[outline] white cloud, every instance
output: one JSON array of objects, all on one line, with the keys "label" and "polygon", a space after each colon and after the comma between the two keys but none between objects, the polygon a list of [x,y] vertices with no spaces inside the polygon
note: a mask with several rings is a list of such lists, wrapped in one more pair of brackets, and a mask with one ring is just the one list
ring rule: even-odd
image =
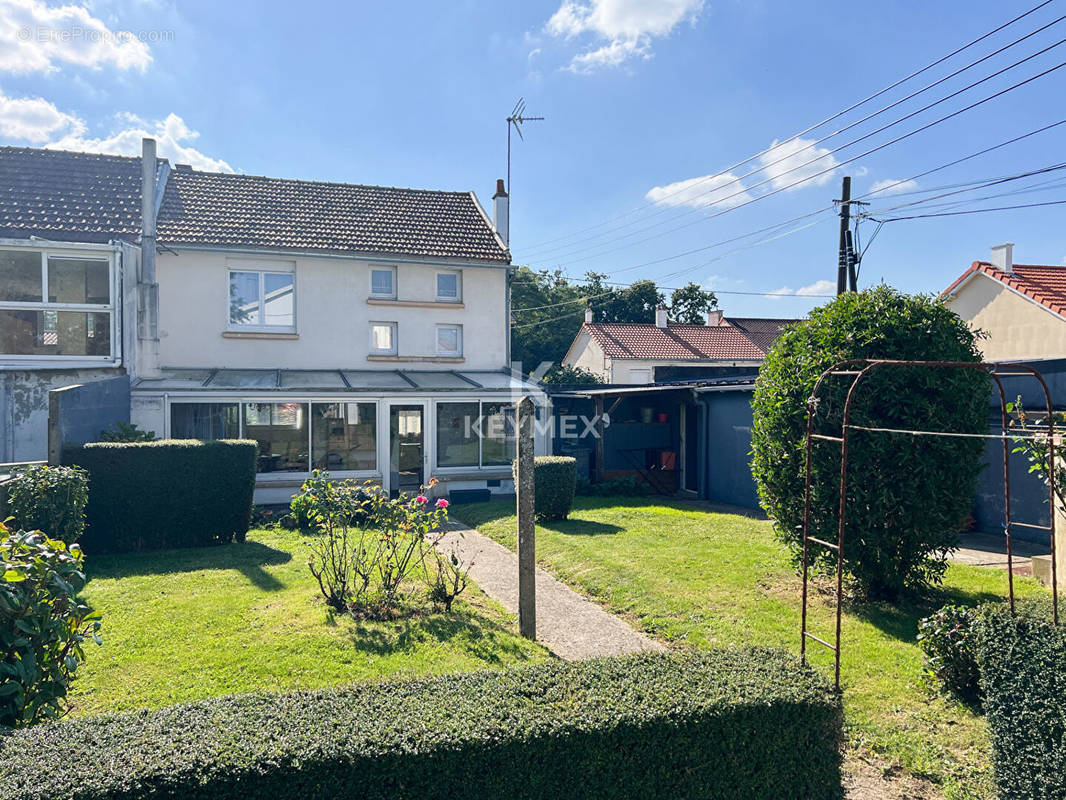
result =
[{"label": "white cloud", "polygon": [[584,34],[591,35],[596,45],[573,57],[567,69],[577,73],[590,73],[599,68],[617,66],[633,58],[651,58],[651,40],[667,36],[682,22],[695,20],[704,5],[704,0],[564,0],[545,26],[545,31],[553,36],[569,40]]},{"label": "white cloud", "polygon": [[57,63],[65,63],[97,69],[107,64],[122,70],[134,69],[144,71],[152,60],[147,43],[130,31],[113,31],[101,20],[92,16],[86,7],[78,5],[47,6],[40,0],[0,0],[0,71],[19,73],[50,72],[58,69]]},{"label": "white cloud", "polygon": [[84,122],[78,117],[61,111],[52,103],[40,97],[9,98],[0,91],[0,135],[6,139],[23,140],[31,144],[40,144],[61,135],[81,135],[85,129]]},{"label": "white cloud", "polygon": [[50,148],[121,155],[139,155],[141,151],[141,139],[147,137],[156,139],[158,156],[168,158],[172,164],[179,163],[188,164],[197,169],[208,171],[234,172],[233,168],[224,160],[212,158],[190,146],[189,142],[197,138],[199,133],[191,129],[180,116],[172,113],[163,120],[149,122],[130,114],[119,114],[119,120],[127,126],[101,139],[84,136],[84,130],[65,136],[46,145]]},{"label": "white cloud", "polygon": [[656,204],[674,207],[679,206],[702,207],[732,207],[753,199],[743,186],[731,172],[720,175],[711,175],[688,179],[662,186],[653,187],[645,195],[646,199]]},{"label": "white cloud", "polygon": [[798,138],[780,143],[775,139],[768,151],[761,156],[760,160],[765,178],[771,179],[771,184],[774,189],[783,189],[787,187],[798,188],[804,183],[811,182],[815,185],[823,185],[833,178],[838,161],[830,154],[830,149],[814,146],[814,140]]},{"label": "white cloud", "polygon": [[919,185],[917,181],[912,179],[904,180],[886,179],[874,183],[871,188],[870,193],[879,193],[884,196],[916,190]]},{"label": "white cloud", "polygon": [[787,297],[791,296],[806,297],[813,297],[830,296],[835,295],[836,289],[836,284],[828,280],[819,280],[813,283],[794,290],[786,286],[770,292],[771,297]]}]

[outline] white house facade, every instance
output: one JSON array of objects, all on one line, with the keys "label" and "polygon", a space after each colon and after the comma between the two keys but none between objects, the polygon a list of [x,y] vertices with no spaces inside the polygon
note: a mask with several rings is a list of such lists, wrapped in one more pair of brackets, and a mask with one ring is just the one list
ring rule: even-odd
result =
[{"label": "white house facade", "polygon": [[[510,258],[506,242],[507,193],[497,186],[497,230],[472,193],[400,189],[201,172],[155,159],[154,144],[148,141],[142,158],[88,163],[88,167],[141,175],[135,230],[118,231],[105,243],[41,245],[41,232],[0,241],[0,257],[39,252],[40,308],[22,309],[26,292],[0,292],[0,341],[4,368],[12,372],[27,355],[26,336],[48,339],[47,325],[60,330],[54,352],[25,363],[38,382],[54,368],[97,369],[130,376],[130,421],[168,438],[250,438],[260,443],[256,502],[284,502],[313,469],[378,482],[391,491],[412,491],[436,477],[439,494],[464,489],[510,492],[514,443],[513,404],[527,394],[544,407],[545,395],[510,370],[509,331]],[[5,159],[29,175],[55,173],[80,155],[0,147],[0,176]],[[79,246],[100,260],[75,277],[93,290],[86,297],[45,292],[52,273],[66,275]],[[44,313],[37,333],[3,323],[4,313]],[[10,460],[44,457],[37,445],[19,450]],[[0,206],[0,233],[4,216],[20,212]],[[538,452],[548,450],[546,435],[538,440]]]}]

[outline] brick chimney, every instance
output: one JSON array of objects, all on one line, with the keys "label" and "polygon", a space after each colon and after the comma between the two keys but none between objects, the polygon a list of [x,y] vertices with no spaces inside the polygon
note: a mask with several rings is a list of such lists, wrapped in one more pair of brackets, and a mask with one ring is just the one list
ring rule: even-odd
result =
[{"label": "brick chimney", "polygon": [[586,323],[592,323],[594,320],[594,313],[592,307],[587,307],[585,310],[585,319],[584,317]]},{"label": "brick chimney", "polygon": [[720,326],[723,324],[724,312],[720,309],[709,309],[707,312],[707,326]]},{"label": "brick chimney", "polygon": [[655,311],[655,323],[656,327],[663,329],[667,328],[668,322],[668,311],[665,305],[660,304]]}]

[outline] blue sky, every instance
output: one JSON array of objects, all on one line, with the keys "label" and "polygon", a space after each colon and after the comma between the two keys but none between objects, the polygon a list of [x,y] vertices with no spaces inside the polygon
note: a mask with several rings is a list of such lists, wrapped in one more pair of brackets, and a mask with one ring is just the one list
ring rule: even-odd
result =
[{"label": "blue sky", "polygon": [[[891,111],[811,148],[808,144],[1066,13],[1066,2],[1057,0],[993,37],[858,110],[721,176],[716,174],[827,117],[1036,5],[1029,2],[888,2],[843,9],[838,4],[699,0],[599,0],[313,3],[167,2],[163,0],[94,0],[86,5],[0,0],[0,143],[135,153],[144,134],[157,135],[163,156],[201,168],[362,183],[474,190],[489,207],[495,180],[505,174],[505,117],[520,96],[547,121],[527,124],[525,141],[513,141],[511,238],[516,261],[581,275],[590,268],[624,281],[650,277],[672,287],[692,279],[718,291],[727,315],[802,315],[817,299],[835,277],[837,229],[831,211],[810,219],[812,226],[736,252],[753,238],[714,248],[709,246],[830,205],[842,174],[854,175],[854,195],[867,194],[878,182],[897,181],[1064,118],[1066,67],[898,144],[834,170],[837,163],[1066,60],[1063,45],[848,149],[826,152],[1066,37],[1064,21]],[[888,223],[866,253],[861,283],[884,281],[907,291],[938,292],[995,243],[1011,240],[1019,263],[1065,263],[1066,205],[1026,210]],[[1064,160],[1066,125],[895,189],[922,190],[1042,168]],[[1060,172],[951,198],[968,202],[956,209],[1065,199]],[[1045,181],[1043,190],[978,202],[971,198]],[[740,208],[735,205],[820,170],[826,173]],[[875,195],[875,209],[920,199],[924,194]],[[859,234],[867,240],[876,225],[864,221]],[[772,297],[725,292],[778,292]]]}]

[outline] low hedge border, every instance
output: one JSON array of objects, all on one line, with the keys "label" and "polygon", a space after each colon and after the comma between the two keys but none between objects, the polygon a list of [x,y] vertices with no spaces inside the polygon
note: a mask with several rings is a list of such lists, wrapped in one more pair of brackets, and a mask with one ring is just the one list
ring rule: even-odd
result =
[{"label": "low hedge border", "polygon": [[1018,616],[1012,616],[1005,604],[988,604],[979,610],[976,625],[976,653],[992,747],[992,762],[1001,797],[1016,800],[1042,800],[1066,797],[1066,627],[1053,625],[1050,602],[1020,603]]},{"label": "low hedge border", "polygon": [[323,691],[233,696],[147,711],[41,725],[0,737],[0,800],[131,800],[135,798],[187,798],[239,800],[268,797],[393,799],[398,798],[730,798],[837,800],[841,797],[842,712],[838,696],[819,675],[781,651],[755,649],[673,654],[648,654],[362,685]]},{"label": "low hedge border", "polygon": [[[539,520],[559,520],[567,518],[572,509],[576,490],[577,473],[575,457],[566,456],[537,456],[534,460],[534,515]],[[513,473],[517,487],[517,459],[513,464]]]},{"label": "low hedge border", "polygon": [[65,447],[61,456],[64,464],[81,466],[89,472],[89,499],[86,511],[86,530],[80,541],[87,554],[201,546],[243,541],[250,524],[258,445],[254,440],[162,440],[149,442],[97,443]]}]

